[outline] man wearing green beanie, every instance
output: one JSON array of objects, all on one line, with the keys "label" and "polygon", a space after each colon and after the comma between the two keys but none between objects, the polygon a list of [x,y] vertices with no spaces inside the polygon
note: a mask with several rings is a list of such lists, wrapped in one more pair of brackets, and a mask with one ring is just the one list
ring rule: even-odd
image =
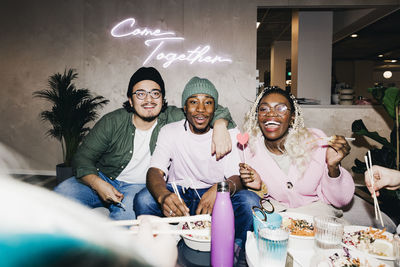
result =
[{"label": "man wearing green beanie", "polygon": [[[217,183],[226,180],[230,185],[231,198],[235,215],[235,236],[245,242],[246,238],[246,232],[252,228],[252,206],[258,205],[259,199],[255,193],[247,190],[242,190],[242,184],[239,177],[238,165],[240,161],[236,143],[236,135],[240,132],[236,129],[229,130],[232,142],[232,151],[219,160],[209,153],[213,130],[210,123],[214,115],[214,111],[218,101],[218,93],[214,85],[207,79],[193,77],[186,85],[182,94],[182,104],[184,108],[186,119],[164,126],[161,130],[154,153],[151,160],[150,167],[147,173],[146,187],[135,196],[134,205],[137,215],[148,214],[159,216],[181,216],[199,214],[211,214],[216,197]],[[174,193],[175,184],[182,200]]]}]

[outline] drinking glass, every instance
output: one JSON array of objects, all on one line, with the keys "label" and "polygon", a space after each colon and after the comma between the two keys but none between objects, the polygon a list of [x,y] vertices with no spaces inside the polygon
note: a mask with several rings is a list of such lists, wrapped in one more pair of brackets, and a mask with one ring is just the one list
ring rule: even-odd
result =
[{"label": "drinking glass", "polygon": [[272,213],[266,213],[264,212],[260,209],[253,209],[253,227],[256,238],[258,238],[258,229],[267,227],[274,228],[278,228],[281,226],[282,220],[282,216],[279,214],[274,212]]},{"label": "drinking glass", "polygon": [[286,262],[289,233],[289,232],[283,229],[279,228],[275,228],[263,227],[261,224],[258,230],[258,240],[259,262],[259,266],[284,267]]},{"label": "drinking glass", "polygon": [[331,216],[318,216],[314,217],[315,235],[315,249],[317,250],[334,249],[340,247],[344,230],[344,220]]},{"label": "drinking glass", "polygon": [[400,267],[400,238],[399,234],[395,234],[393,238],[393,254],[395,258],[395,265],[396,267]]}]

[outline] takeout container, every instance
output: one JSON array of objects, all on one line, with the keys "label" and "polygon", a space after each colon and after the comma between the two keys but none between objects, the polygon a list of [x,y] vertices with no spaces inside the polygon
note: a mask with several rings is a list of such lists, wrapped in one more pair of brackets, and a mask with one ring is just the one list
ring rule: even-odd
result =
[{"label": "takeout container", "polygon": [[[387,251],[384,252],[388,255],[387,256],[383,256],[369,253],[361,250],[355,247],[348,244],[346,244],[342,242],[342,246],[347,248],[351,251],[356,251],[354,252],[360,253],[379,260],[390,266],[393,266],[395,259],[394,255],[393,254],[393,245],[392,240],[394,235],[388,232],[384,232],[383,235],[387,236],[389,240],[375,240],[374,245],[377,246],[377,244],[380,248],[385,247],[387,247]],[[366,226],[348,225],[344,227],[344,235],[362,230],[367,230],[370,228]],[[377,230],[376,228],[372,228],[373,230]]]},{"label": "takeout container", "polygon": [[[182,234],[181,236],[186,246],[194,250],[199,251],[206,252],[210,252],[211,248],[211,226],[204,229],[209,230],[208,238],[206,240],[203,235],[203,237],[198,236],[194,235]],[[184,228],[184,223],[180,223],[178,226],[179,230]]]},{"label": "takeout container", "polygon": [[194,250],[206,252],[209,252],[211,249],[211,234],[209,240],[202,239],[196,238],[192,236],[186,235],[182,235],[182,237],[186,245],[190,248]]},{"label": "takeout container", "polygon": [[304,236],[292,235],[292,233],[289,237],[289,241],[288,246],[289,249],[302,250],[308,250],[313,249],[314,245],[314,236]]},{"label": "takeout container", "polygon": [[[290,234],[289,236],[288,247],[289,250],[309,250],[314,248],[314,236],[302,236]],[[281,214],[283,218],[283,221],[289,219],[287,218],[297,219],[301,219],[305,220],[310,223],[314,223],[313,218],[313,217],[308,215],[297,213],[286,212]]]},{"label": "takeout container", "polygon": [[319,253],[314,254],[313,258],[312,258],[310,263],[310,267],[333,266],[330,258],[334,256],[336,257],[338,256],[343,257],[348,253],[353,259],[357,258],[360,262],[361,266],[382,267],[387,267],[391,266],[391,265],[362,253],[355,251],[347,252],[342,249],[344,248],[341,248],[337,249],[330,249],[322,251],[319,251]]}]

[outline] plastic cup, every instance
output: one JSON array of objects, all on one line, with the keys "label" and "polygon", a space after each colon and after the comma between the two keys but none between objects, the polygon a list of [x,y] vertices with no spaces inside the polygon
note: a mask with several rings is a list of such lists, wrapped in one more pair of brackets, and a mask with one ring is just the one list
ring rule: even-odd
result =
[{"label": "plastic cup", "polygon": [[260,224],[259,233],[258,243],[259,259],[259,266],[281,267],[285,266],[287,254],[288,240],[289,236],[289,232],[283,229],[279,228],[275,228],[263,227]]},{"label": "plastic cup", "polygon": [[331,216],[318,216],[314,217],[315,237],[314,246],[316,250],[320,250],[333,249],[340,247],[342,240],[344,229],[344,220]]},{"label": "plastic cup", "polygon": [[399,234],[395,234],[393,237],[393,254],[395,258],[395,260],[394,264],[396,267],[400,267],[400,238]]}]

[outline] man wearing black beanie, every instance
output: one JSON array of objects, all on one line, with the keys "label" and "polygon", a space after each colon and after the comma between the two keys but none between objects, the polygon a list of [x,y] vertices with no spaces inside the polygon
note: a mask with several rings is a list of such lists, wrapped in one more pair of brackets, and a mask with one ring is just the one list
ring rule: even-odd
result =
[{"label": "man wearing black beanie", "polygon": [[[135,218],[135,212],[133,208],[134,195],[146,186],[146,173],[150,163],[150,157],[154,151],[159,131],[165,124],[181,120],[185,118],[183,110],[174,106],[168,106],[165,97],[165,84],[160,74],[154,67],[141,67],[131,77],[127,91],[127,101],[123,103],[123,107],[105,115],[98,121],[83,141],[74,157],[73,164],[75,175],[58,185],[54,190],[67,197],[90,207],[105,207],[109,209],[111,218],[119,220]],[[231,142],[227,128],[235,127],[228,110],[218,105],[216,109],[213,122],[214,128],[213,145],[209,153],[215,153],[218,159],[231,150]]]}]

